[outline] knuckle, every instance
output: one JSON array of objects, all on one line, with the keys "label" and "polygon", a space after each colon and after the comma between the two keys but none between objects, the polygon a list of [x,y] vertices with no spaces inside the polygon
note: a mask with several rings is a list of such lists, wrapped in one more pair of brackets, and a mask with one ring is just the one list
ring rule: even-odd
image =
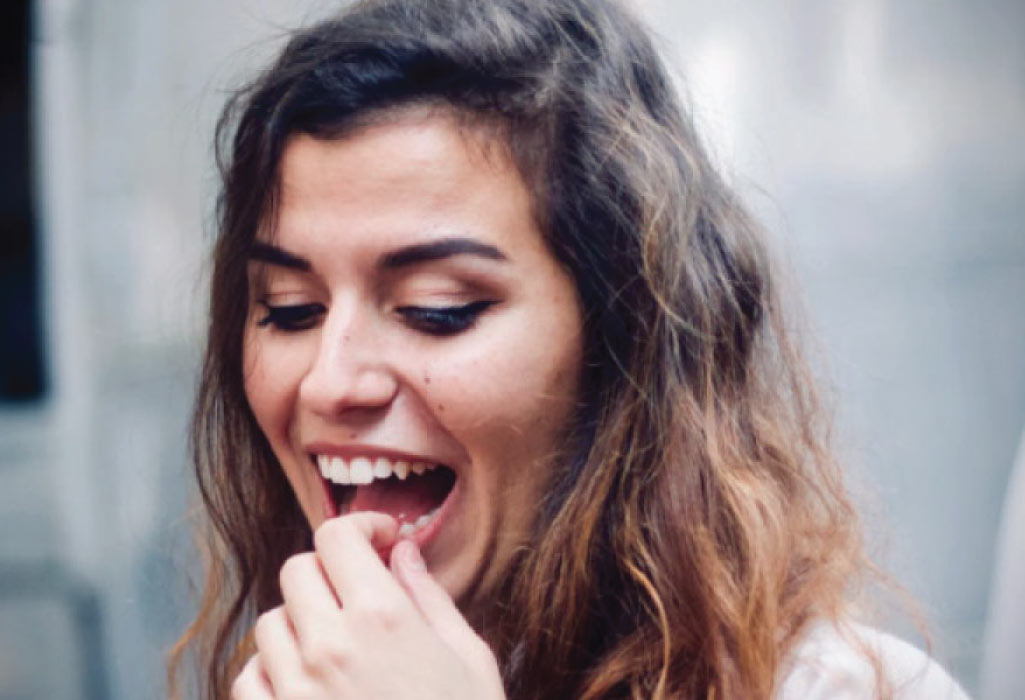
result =
[{"label": "knuckle", "polygon": [[279,574],[279,582],[283,587],[288,582],[293,582],[302,577],[310,567],[310,561],[315,555],[309,552],[292,555],[286,559],[281,568]]},{"label": "knuckle", "polygon": [[398,631],[402,625],[404,616],[400,607],[392,601],[384,598],[369,599],[352,608],[350,612],[358,624],[387,631]]},{"label": "knuckle", "polygon": [[348,660],[348,651],[338,635],[322,634],[314,634],[302,643],[300,651],[301,660],[305,668],[313,674],[321,677],[328,672],[344,668]]},{"label": "knuckle", "polygon": [[269,635],[273,634],[279,625],[279,619],[283,612],[282,608],[278,607],[267,611],[259,615],[254,625],[254,634],[257,640],[264,639]]},{"label": "knuckle", "polygon": [[304,680],[296,678],[288,680],[281,689],[275,689],[275,698],[278,700],[313,700],[318,697],[316,690],[311,684]]},{"label": "knuckle", "polygon": [[319,549],[328,544],[344,538],[353,527],[351,523],[344,517],[340,518],[331,518],[319,526],[314,534],[315,547]]}]

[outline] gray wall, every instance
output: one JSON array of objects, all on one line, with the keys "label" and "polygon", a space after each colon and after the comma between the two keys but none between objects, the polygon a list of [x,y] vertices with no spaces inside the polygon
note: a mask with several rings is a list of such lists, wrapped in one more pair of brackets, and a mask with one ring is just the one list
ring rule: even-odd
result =
[{"label": "gray wall", "polygon": [[[975,687],[1002,493],[1025,417],[1025,46],[1025,6],[1011,0],[969,4],[946,0],[797,0],[785,3],[651,0],[640,3],[662,35],[717,160],[765,221],[806,302],[822,373],[836,403],[840,450],[862,490],[874,552],[928,607],[936,650],[970,689]],[[162,652],[184,623],[186,592],[181,573],[189,568],[185,431],[200,335],[213,182],[209,145],[211,125],[225,92],[274,47],[284,28],[331,6],[324,2],[160,0],[64,0],[37,4],[36,58],[38,182],[43,214],[44,279],[53,392],[39,407],[0,409],[0,696],[18,698],[134,698],[162,697]]]}]

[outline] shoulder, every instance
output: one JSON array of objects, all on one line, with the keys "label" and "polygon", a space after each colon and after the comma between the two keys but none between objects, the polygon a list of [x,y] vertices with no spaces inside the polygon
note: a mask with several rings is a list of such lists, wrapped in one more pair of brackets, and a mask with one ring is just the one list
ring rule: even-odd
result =
[{"label": "shoulder", "polygon": [[914,646],[881,631],[855,624],[845,625],[843,633],[831,623],[819,622],[808,629],[788,655],[776,700],[803,700],[832,699],[849,700],[878,697],[877,671],[865,652],[870,651],[879,660],[885,682],[889,685],[896,700],[967,700],[967,695],[940,665]]}]

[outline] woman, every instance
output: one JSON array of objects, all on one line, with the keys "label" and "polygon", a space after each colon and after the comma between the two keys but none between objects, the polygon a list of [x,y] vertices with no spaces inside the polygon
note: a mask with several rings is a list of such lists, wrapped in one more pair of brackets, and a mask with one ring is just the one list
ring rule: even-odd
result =
[{"label": "woman", "polygon": [[759,232],[707,161],[642,27],[614,2],[580,0],[371,0],[295,36],[272,67],[236,97],[221,120],[223,184],[214,266],[209,341],[194,426],[196,472],[214,533],[204,605],[178,649],[196,646],[204,695],[217,698],[352,697],[590,698],[607,697],[855,697],[901,690],[908,670],[921,697],[960,692],[924,657],[891,639],[848,624],[847,594],[865,564],[852,511],[823,438],[807,373],[787,334]]}]

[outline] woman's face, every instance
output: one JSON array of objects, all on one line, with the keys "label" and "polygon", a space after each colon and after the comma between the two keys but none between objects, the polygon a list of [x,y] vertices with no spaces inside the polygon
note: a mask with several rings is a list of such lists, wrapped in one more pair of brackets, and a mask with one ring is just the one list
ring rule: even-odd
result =
[{"label": "woman's face", "polygon": [[460,604],[468,605],[495,585],[499,572],[525,540],[576,401],[582,358],[581,312],[574,284],[546,247],[533,218],[528,190],[504,148],[478,131],[458,126],[450,114],[413,112],[362,128],[334,141],[297,135],[288,142],[282,161],[280,201],[273,236],[259,239],[249,262],[252,304],[243,342],[246,397],[313,529],[332,516],[356,510],[376,510],[393,514],[420,545],[429,568]]}]

